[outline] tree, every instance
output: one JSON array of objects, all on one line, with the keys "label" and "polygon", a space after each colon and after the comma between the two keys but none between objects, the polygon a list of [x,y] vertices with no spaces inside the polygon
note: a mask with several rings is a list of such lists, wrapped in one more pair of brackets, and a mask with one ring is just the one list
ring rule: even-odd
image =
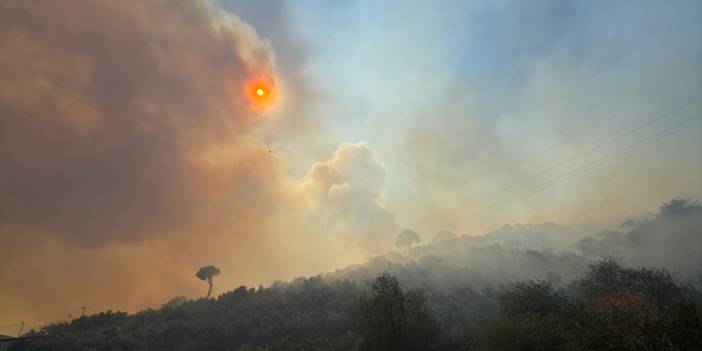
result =
[{"label": "tree", "polygon": [[532,314],[542,317],[549,315],[561,314],[567,310],[571,304],[565,290],[554,288],[550,281],[536,280],[512,283],[509,287],[502,290],[497,296],[502,312],[511,316]]},{"label": "tree", "polygon": [[405,295],[405,300],[407,315],[407,329],[409,344],[407,349],[412,350],[427,350],[433,343],[436,337],[438,330],[438,326],[429,308],[426,296],[421,291],[415,290],[409,290]]},{"label": "tree", "polygon": [[211,295],[213,287],[213,278],[219,274],[220,270],[212,265],[208,265],[200,268],[196,274],[196,277],[204,281],[207,280],[209,287],[206,298],[209,299]]},{"label": "tree", "polygon": [[588,267],[585,277],[574,282],[577,289],[581,296],[590,301],[600,297],[628,293],[633,294],[642,293],[658,307],[667,308],[686,300],[689,293],[688,289],[680,284],[672,274],[664,269],[636,268],[628,268],[620,266],[617,262],[611,259],[604,259]]},{"label": "tree", "polygon": [[660,208],[660,214],[663,216],[667,216],[671,217],[676,216],[682,216],[687,215],[693,213],[697,211],[699,213],[702,208],[699,203],[697,203],[689,199],[680,198],[676,198],[667,203],[663,204]]},{"label": "tree", "polygon": [[422,293],[413,290],[404,292],[396,278],[387,273],[385,273],[376,278],[372,286],[372,292],[371,296],[365,296],[360,299],[360,335],[364,338],[362,346],[363,350],[388,350],[392,351],[409,350],[430,350],[436,336],[436,324],[429,310],[426,299]]},{"label": "tree", "polygon": [[177,308],[183,305],[188,300],[186,297],[182,296],[176,296],[164,304],[162,304],[161,309],[166,310],[172,310]]},{"label": "tree", "polygon": [[[478,330],[474,341],[470,342],[472,350],[498,350],[513,351],[532,350],[555,351],[566,349],[567,335],[563,325],[557,316],[540,317],[533,314],[525,314],[521,315],[504,315],[497,319],[483,324]],[[574,348],[579,350],[582,348]]]},{"label": "tree", "polygon": [[416,232],[408,229],[409,230],[405,230],[399,234],[396,240],[396,246],[399,248],[407,247],[408,248],[415,244],[420,242],[420,238]]}]

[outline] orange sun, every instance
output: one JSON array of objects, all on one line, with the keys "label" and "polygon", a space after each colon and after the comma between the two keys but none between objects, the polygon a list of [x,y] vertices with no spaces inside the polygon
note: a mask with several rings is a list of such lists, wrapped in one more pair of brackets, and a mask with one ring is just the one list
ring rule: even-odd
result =
[{"label": "orange sun", "polygon": [[273,79],[265,77],[264,78],[258,77],[251,80],[245,85],[245,94],[247,97],[251,108],[255,111],[261,113],[269,110],[276,106],[278,95],[276,89],[276,85]]}]

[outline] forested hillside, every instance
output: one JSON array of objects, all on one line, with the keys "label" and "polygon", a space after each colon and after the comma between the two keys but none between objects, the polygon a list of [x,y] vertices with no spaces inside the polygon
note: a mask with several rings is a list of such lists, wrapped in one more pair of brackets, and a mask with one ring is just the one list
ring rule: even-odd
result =
[{"label": "forested hillside", "polygon": [[157,309],[130,314],[108,311],[48,326],[31,333],[48,337],[14,344],[12,350],[546,350],[702,350],[702,231],[702,206],[683,200],[672,200],[655,214],[627,221],[618,229],[589,234],[586,229],[564,228],[554,224],[534,226],[509,226],[481,237],[457,236],[444,232],[429,244],[416,246],[371,259],[366,264],[344,268],[332,273],[254,288],[242,286],[213,298],[193,300],[177,297]]}]

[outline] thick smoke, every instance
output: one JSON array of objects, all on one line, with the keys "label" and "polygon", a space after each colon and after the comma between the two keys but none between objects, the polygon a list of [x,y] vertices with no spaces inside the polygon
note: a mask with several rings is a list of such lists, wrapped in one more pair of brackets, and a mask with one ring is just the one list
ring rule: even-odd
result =
[{"label": "thick smoke", "polygon": [[[292,206],[284,177],[285,169],[283,160],[271,155],[249,135],[265,118],[252,110],[242,88],[253,77],[275,77],[273,52],[249,25],[205,2],[177,1],[103,2],[77,1],[5,2],[0,5],[0,189],[0,281],[0,309],[8,320],[47,318],[87,303],[91,309],[134,308],[156,304],[176,292],[194,295],[198,289],[191,270],[212,260],[223,268],[222,281],[266,281],[286,269],[244,269],[254,259],[266,259],[277,267],[281,256],[266,247],[274,226],[268,220],[271,213]],[[258,258],[249,253],[261,251]]]},{"label": "thick smoke", "polygon": [[[134,310],[158,305],[177,295],[201,296],[203,286],[192,274],[195,268],[212,263],[221,269],[217,287],[223,290],[243,284],[254,285],[333,269],[391,247],[399,228],[390,207],[403,216],[397,222],[427,234],[444,227],[458,233],[475,230],[469,224],[487,218],[480,229],[505,222],[505,211],[473,201],[541,167],[526,169],[511,162],[520,156],[508,146],[525,145],[518,139],[504,146],[493,134],[505,134],[505,122],[487,126],[469,119],[451,120],[444,116],[482,113],[480,108],[461,105],[436,112],[433,97],[429,109],[407,108],[430,116],[407,133],[392,133],[407,140],[397,156],[410,163],[405,181],[417,191],[387,205],[385,200],[386,168],[366,143],[342,144],[327,161],[331,143],[316,115],[307,113],[308,104],[318,93],[303,74],[292,76],[304,67],[305,53],[286,47],[296,58],[286,56],[288,76],[282,76],[270,46],[248,25],[209,2],[152,0],[97,2],[84,0],[0,1],[0,277],[0,323],[22,320],[30,322],[64,318],[75,307],[88,305],[88,312],[109,309]],[[427,278],[451,284],[459,279],[482,283],[534,277],[564,281],[581,273],[585,264],[603,255],[616,255],[627,263],[661,265],[686,274],[699,266],[699,210],[695,218],[663,214],[632,227],[587,238],[598,230],[545,224],[505,227],[481,238],[443,234],[435,244],[412,247],[407,258],[398,252],[353,273],[368,277],[389,267],[394,272],[428,267],[437,273]],[[667,194],[687,191],[699,167],[690,172],[666,172],[660,193],[639,192],[646,202],[623,197],[617,204],[597,191],[598,202],[587,202],[571,216],[586,219],[632,202],[641,206]],[[242,90],[247,80],[263,76],[277,80],[286,114],[261,115],[252,109]],[[533,223],[553,216],[531,205],[518,220]],[[537,103],[513,109],[537,116]],[[281,41],[287,42],[288,27],[276,21]],[[389,146],[368,138],[378,151],[393,152]],[[297,151],[304,160],[285,158]],[[666,232],[683,233],[670,240]],[[405,102],[409,90],[399,89]],[[495,172],[485,167],[498,164]],[[377,134],[385,129],[373,125]]]},{"label": "thick smoke", "polygon": [[[200,296],[202,287],[191,272],[202,265],[214,264],[222,270],[217,287],[264,283],[301,274],[307,274],[355,261],[388,242],[395,231],[392,215],[383,205],[384,168],[365,144],[342,144],[332,159],[315,164],[304,179],[290,180],[284,154],[269,151],[261,129],[279,127],[251,107],[243,88],[253,78],[265,77],[278,80],[271,48],[247,23],[207,2],[104,2],[78,1],[8,2],[0,4],[0,155],[0,296],[1,322],[24,319],[29,322],[67,317],[61,314],[84,304],[91,310],[134,309],[156,306],[175,295]],[[302,116],[305,96],[297,93],[295,106],[274,119],[290,129]],[[306,135],[309,121],[299,125],[296,135]]]},{"label": "thick smoke", "polygon": [[397,276],[409,286],[437,288],[448,292],[458,286],[468,286],[476,289],[497,287],[502,284],[529,279],[549,280],[557,285],[567,286],[586,271],[588,265],[603,259],[613,259],[624,266],[645,267],[668,270],[676,276],[691,281],[697,281],[702,273],[702,256],[698,251],[702,244],[702,205],[689,200],[675,199],[660,207],[659,213],[634,221],[628,220],[620,227],[600,231],[597,224],[566,226],[550,223],[534,225],[510,225],[479,236],[467,236],[449,237],[431,244],[414,246],[408,252],[398,251],[374,258],[362,265],[354,265],[327,275],[329,279],[340,278],[363,282],[373,278],[387,270]]},{"label": "thick smoke", "polygon": [[702,206],[691,201],[680,199],[675,199],[663,205],[658,213],[652,217],[638,220],[625,221],[621,230],[604,231],[592,236],[585,237],[575,245],[586,255],[597,257],[612,257],[619,258],[624,264],[643,266],[664,267],[687,278],[702,274],[702,255],[699,251],[702,246]]},{"label": "thick smoke", "polygon": [[314,164],[307,176],[304,186],[313,200],[313,222],[321,224],[328,233],[346,233],[351,241],[359,246],[377,252],[388,247],[396,231],[396,227],[392,213],[385,207],[383,190],[386,177],[385,166],[376,157],[366,144],[362,143],[345,143],[340,146],[332,159]]},{"label": "thick smoke", "polygon": [[137,240],[149,235],[197,227],[203,223],[218,221],[225,214],[249,209],[241,202],[266,203],[267,193],[246,190],[276,180],[275,164],[264,157],[251,158],[254,151],[241,135],[255,125],[259,117],[252,112],[242,91],[243,83],[252,76],[273,76],[273,57],[267,45],[257,37],[253,29],[236,18],[197,2],[133,2],[49,1],[3,3],[1,12],[2,56],[1,74],[3,79],[0,101],[2,117],[0,163],[3,174],[0,184],[0,218],[3,222],[43,229],[83,244],[98,245],[115,241]]}]

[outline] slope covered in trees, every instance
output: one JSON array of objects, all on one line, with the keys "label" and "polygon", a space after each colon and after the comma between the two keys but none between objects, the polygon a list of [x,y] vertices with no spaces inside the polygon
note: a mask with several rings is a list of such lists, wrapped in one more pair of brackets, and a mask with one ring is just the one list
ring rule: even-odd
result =
[{"label": "slope covered in trees", "polygon": [[268,287],[250,288],[243,286],[210,299],[189,300],[178,296],[158,309],[131,314],[110,311],[52,325],[34,333],[49,336],[12,347],[16,350],[648,350],[683,350],[702,349],[702,256],[694,248],[700,248],[702,208],[694,203],[675,200],[663,206],[657,214],[627,222],[621,229],[594,234],[553,225],[507,227],[482,237],[442,235],[441,240],[372,259],[367,263],[320,276],[275,283]]}]

